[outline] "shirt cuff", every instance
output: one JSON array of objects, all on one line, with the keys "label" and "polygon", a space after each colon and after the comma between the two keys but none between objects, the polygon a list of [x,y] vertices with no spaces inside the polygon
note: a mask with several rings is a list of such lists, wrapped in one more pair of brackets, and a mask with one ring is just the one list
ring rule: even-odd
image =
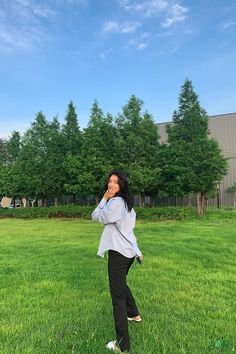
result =
[{"label": "shirt cuff", "polygon": [[99,204],[99,207],[102,209],[105,205],[107,201],[105,200],[107,199],[102,198],[102,199]]}]

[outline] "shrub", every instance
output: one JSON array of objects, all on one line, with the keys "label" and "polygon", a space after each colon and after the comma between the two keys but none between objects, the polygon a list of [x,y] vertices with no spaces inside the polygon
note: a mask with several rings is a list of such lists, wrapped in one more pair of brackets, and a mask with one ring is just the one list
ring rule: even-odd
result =
[{"label": "shrub", "polygon": [[[227,219],[227,220],[236,218],[236,210],[234,209],[223,208],[219,209],[213,208],[208,208],[205,213],[205,215],[201,217],[197,217],[195,208],[190,208],[172,207],[168,206],[166,207],[146,208],[134,207],[137,215],[137,220],[157,221],[168,220],[177,220],[196,219],[203,218],[207,220]],[[23,219],[40,218],[78,218],[91,220],[91,214],[95,207],[96,206],[83,206],[63,205],[58,206],[54,206],[43,208],[36,207],[32,208],[0,209],[0,218],[19,218]]]}]

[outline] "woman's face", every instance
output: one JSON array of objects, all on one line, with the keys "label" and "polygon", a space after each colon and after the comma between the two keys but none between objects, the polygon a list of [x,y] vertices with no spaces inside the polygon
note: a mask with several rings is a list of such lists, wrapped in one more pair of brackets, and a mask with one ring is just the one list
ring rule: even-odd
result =
[{"label": "woman's face", "polygon": [[118,177],[115,175],[111,175],[110,179],[109,177],[108,185],[108,189],[112,191],[112,192],[116,194],[117,193],[121,190],[120,189],[118,182]]}]

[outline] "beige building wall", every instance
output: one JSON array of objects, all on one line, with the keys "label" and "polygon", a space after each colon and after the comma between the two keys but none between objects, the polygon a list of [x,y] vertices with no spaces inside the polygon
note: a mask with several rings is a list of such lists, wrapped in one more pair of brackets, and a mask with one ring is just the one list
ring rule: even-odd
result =
[{"label": "beige building wall", "polygon": [[[224,114],[212,116],[209,116],[209,125],[210,136],[216,139],[219,143],[221,149],[224,155],[228,160],[228,172],[224,179],[220,183],[220,203],[223,205],[233,205],[233,196],[226,191],[228,187],[233,185],[236,181],[236,113],[227,113],[229,114]],[[158,130],[160,137],[160,142],[163,143],[167,141],[166,126],[172,122],[168,122],[166,123],[161,123],[157,124]]]}]

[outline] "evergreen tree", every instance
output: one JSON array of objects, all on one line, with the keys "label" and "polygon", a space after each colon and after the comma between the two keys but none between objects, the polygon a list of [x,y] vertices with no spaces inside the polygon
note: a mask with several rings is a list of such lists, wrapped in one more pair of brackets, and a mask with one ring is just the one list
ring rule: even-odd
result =
[{"label": "evergreen tree", "polygon": [[7,145],[7,140],[3,139],[0,138],[0,163],[6,164],[5,163],[9,160],[8,156]]},{"label": "evergreen tree", "polygon": [[7,153],[6,142],[5,140],[0,138],[0,200],[4,195],[4,182],[3,180],[4,176],[5,164],[7,160]]},{"label": "evergreen tree", "polygon": [[7,152],[6,151],[7,160],[5,161],[5,165],[2,171],[2,185],[1,189],[3,194],[13,198],[13,203],[15,203],[15,197],[21,197],[20,182],[18,173],[16,165],[17,159],[19,155],[21,146],[21,140],[19,132],[13,131],[9,139],[5,144]]},{"label": "evergreen tree", "polygon": [[[204,109],[201,108],[197,94],[194,92],[191,81],[187,79],[181,89],[179,100],[179,109],[173,113],[173,125],[167,129],[168,137],[168,159],[168,172],[172,179],[172,189],[180,190],[182,194],[186,195],[192,192],[197,194],[197,199],[198,215],[203,214],[204,202],[204,197],[215,189],[217,184],[223,177],[226,173],[227,167],[226,161],[221,152],[217,142],[213,139],[209,137],[208,124],[208,116]],[[167,180],[171,191],[171,180]]]},{"label": "evergreen tree", "polygon": [[49,124],[42,112],[38,112],[36,117],[30,128],[26,132],[23,137],[22,142],[22,147],[17,164],[19,172],[21,177],[22,185],[22,193],[29,199],[39,199],[42,201],[42,205],[46,207],[46,199],[50,194],[49,180],[47,172],[48,145],[48,136]]},{"label": "evergreen tree", "polygon": [[54,204],[57,205],[59,197],[60,197],[65,193],[64,186],[66,182],[66,176],[63,163],[64,161],[64,153],[65,153],[60,124],[57,118],[55,117],[52,122],[48,124],[48,132],[46,138],[47,153],[46,168],[45,178],[48,182],[48,195],[54,198]]},{"label": "evergreen tree", "polygon": [[62,132],[65,146],[65,150],[66,154],[76,155],[80,152],[81,144],[82,146],[81,133],[80,128],[78,123],[78,119],[75,107],[72,101],[70,101],[68,105],[68,108],[67,113],[65,119],[66,123],[63,126]]},{"label": "evergreen tree", "polygon": [[104,193],[105,177],[113,167],[114,151],[114,138],[115,130],[112,121],[112,116],[110,115],[105,116],[98,104],[96,100],[93,104],[88,125],[84,130],[83,137],[83,143],[80,155],[72,156],[67,161],[67,168],[70,174],[74,176],[76,182],[71,185],[65,184],[68,191],[74,187],[76,191],[85,196],[91,195],[95,195],[98,202],[99,197]]},{"label": "evergreen tree", "polygon": [[8,159],[9,162],[15,162],[19,154],[21,145],[21,138],[19,132],[15,131],[13,131],[10,138],[7,143]]},{"label": "evergreen tree", "polygon": [[70,101],[65,119],[66,122],[63,127],[62,132],[62,137],[64,146],[63,167],[65,180],[64,184],[64,188],[66,192],[72,194],[73,204],[75,204],[76,197],[76,193],[78,192],[77,178],[74,174],[75,167],[71,165],[72,161],[76,164],[77,157],[78,157],[81,151],[82,141],[83,137],[79,126],[77,113],[72,101]]},{"label": "evergreen tree", "polygon": [[133,194],[138,194],[139,198],[139,205],[143,206],[143,199],[144,195],[148,195],[152,197],[157,194],[159,190],[160,174],[160,167],[158,163],[158,152],[159,148],[157,128],[152,117],[148,112],[142,113],[143,101],[132,95],[127,103],[123,108],[122,114],[119,115],[116,121],[117,134],[116,143],[116,150],[119,156],[119,162],[120,168],[126,172],[129,178]]}]

